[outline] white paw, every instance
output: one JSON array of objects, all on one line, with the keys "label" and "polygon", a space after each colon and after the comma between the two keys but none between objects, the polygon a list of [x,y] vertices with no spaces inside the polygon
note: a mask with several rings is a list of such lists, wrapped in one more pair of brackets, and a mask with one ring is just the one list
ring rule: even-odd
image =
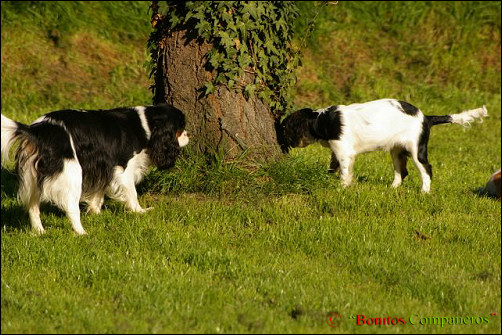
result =
[{"label": "white paw", "polygon": [[88,207],[86,212],[88,213],[95,214],[100,214],[101,210],[100,208],[94,207],[88,206],[90,207]]},{"label": "white paw", "polygon": [[402,182],[400,181],[394,181],[391,186],[391,187],[396,188],[400,186]]},{"label": "white paw", "polygon": [[139,206],[135,206],[134,208],[130,208],[131,211],[137,213],[145,213],[150,211],[154,209],[153,207],[149,207],[145,209],[144,210],[141,206],[137,205]]},{"label": "white paw", "polygon": [[74,230],[75,232],[78,236],[82,236],[87,235],[87,232],[82,228],[80,229],[76,229]]},{"label": "white paw", "polygon": [[430,191],[430,185],[423,185],[421,190],[423,194],[424,193],[429,193]]},{"label": "white paw", "polygon": [[45,233],[45,229],[41,226],[39,227],[34,227],[32,228],[32,232],[36,235],[41,235]]}]

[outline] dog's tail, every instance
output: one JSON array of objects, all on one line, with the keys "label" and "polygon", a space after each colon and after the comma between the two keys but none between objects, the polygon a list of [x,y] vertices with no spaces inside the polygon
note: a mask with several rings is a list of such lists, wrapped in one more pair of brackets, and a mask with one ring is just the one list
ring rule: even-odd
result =
[{"label": "dog's tail", "polygon": [[27,139],[32,140],[28,130],[29,126],[23,124],[12,120],[1,114],[1,154],[2,156],[1,165],[6,168],[10,161],[10,153],[11,149],[15,143],[19,140]]},{"label": "dog's tail", "polygon": [[488,113],[485,104],[480,108],[464,111],[460,113],[448,115],[440,116],[425,116],[430,126],[447,123],[458,124],[462,125],[467,128],[471,123],[477,119],[481,122],[483,117],[487,117]]}]

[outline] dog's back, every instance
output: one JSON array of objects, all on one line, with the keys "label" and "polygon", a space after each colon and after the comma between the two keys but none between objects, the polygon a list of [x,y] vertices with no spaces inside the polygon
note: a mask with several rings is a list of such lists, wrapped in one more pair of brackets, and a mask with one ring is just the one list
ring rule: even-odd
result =
[{"label": "dog's back", "polygon": [[419,109],[409,104],[406,104],[406,109],[402,107],[400,103],[392,99],[382,99],[361,104],[360,103],[343,106],[342,111],[342,121],[345,131],[343,132],[344,140],[350,142],[356,154],[378,150],[383,150],[388,151],[397,146],[406,146],[406,144],[416,141],[415,137],[421,130],[424,117],[422,113]]}]

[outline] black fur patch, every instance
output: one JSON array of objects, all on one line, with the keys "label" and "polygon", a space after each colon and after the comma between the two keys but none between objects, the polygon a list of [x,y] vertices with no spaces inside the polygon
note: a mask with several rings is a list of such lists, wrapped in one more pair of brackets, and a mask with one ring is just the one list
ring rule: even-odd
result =
[{"label": "black fur patch", "polygon": [[420,134],[418,146],[418,159],[420,163],[424,166],[428,175],[432,180],[432,167],[428,161],[428,154],[427,149],[430,133],[430,128],[432,125],[428,118],[424,118],[423,125],[422,133]]},{"label": "black fur patch", "polygon": [[410,155],[410,154],[408,151],[404,150],[398,154],[399,161],[400,163],[401,177],[403,181],[405,177],[408,176],[408,171],[406,166],[407,164],[407,160]]},{"label": "black fur patch", "polygon": [[401,106],[401,110],[406,114],[408,115],[415,116],[419,113],[419,109],[416,107],[412,105],[407,102],[403,101],[398,101],[398,102]]},{"label": "black fur patch", "polygon": [[324,140],[339,140],[342,133],[342,123],[340,113],[337,108],[337,106],[331,106],[324,112],[319,114],[316,120],[312,123],[311,131],[316,138]]},{"label": "black fur patch", "polygon": [[451,123],[452,123],[452,119],[450,115],[445,115],[443,116],[425,116],[429,125],[432,126],[440,124]]},{"label": "black fur patch", "polygon": [[[108,110],[89,110],[85,111],[69,110],[62,110],[49,113],[45,116],[54,122],[65,124],[65,132],[61,126],[55,126],[48,122],[35,123],[31,128],[39,131],[35,134],[38,140],[48,135],[53,140],[39,143],[40,160],[47,160],[46,156],[59,159],[57,163],[58,169],[62,170],[62,158],[69,158],[72,154],[67,131],[71,134],[79,162],[82,168],[83,188],[84,192],[105,188],[113,178],[114,167],[119,166],[125,169],[129,160],[136,154],[146,149],[152,163],[160,169],[166,169],[172,167],[180,150],[175,131],[185,129],[185,118],[182,112],[172,106],[164,105],[145,106],[145,114],[151,133],[150,140],[146,135],[137,112],[134,108],[119,108]],[[50,154],[57,146],[65,146],[66,157],[62,152]],[[51,171],[55,171],[52,167],[46,174],[51,175]]]}]

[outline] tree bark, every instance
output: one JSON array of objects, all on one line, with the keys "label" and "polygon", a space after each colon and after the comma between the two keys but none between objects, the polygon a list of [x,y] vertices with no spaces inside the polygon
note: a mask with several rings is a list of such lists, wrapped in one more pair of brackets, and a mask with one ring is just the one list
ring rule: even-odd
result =
[{"label": "tree bark", "polygon": [[[194,37],[188,36],[186,31],[174,31],[169,36],[165,36],[159,44],[159,55],[155,78],[154,103],[169,103],[183,111],[187,118],[187,129],[190,134],[191,141],[190,146],[199,152],[207,154],[219,154],[224,153],[226,159],[235,159],[245,152],[248,159],[264,162],[275,159],[281,152],[278,144],[274,118],[269,107],[254,95],[247,100],[242,93],[233,91],[224,86],[218,87],[215,92],[204,97],[202,93],[205,83],[211,81],[214,74],[205,67],[205,55],[213,46]],[[245,85],[253,81],[255,76],[251,73],[245,72],[240,84]]]}]

